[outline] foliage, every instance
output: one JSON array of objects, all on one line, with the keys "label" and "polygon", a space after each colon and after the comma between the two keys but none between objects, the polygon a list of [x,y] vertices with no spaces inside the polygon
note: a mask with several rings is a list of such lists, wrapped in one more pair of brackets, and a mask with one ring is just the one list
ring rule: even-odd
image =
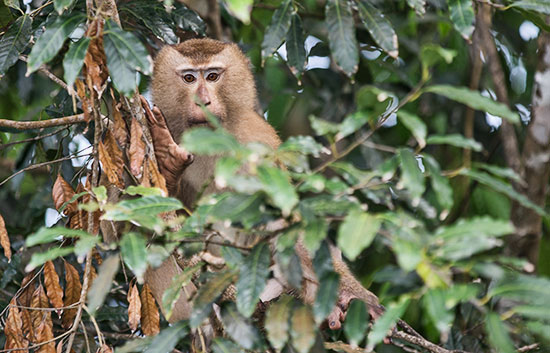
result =
[{"label": "foliage", "polygon": [[[15,121],[52,119],[81,113],[87,121],[64,128],[54,127],[25,131],[0,127],[0,186],[0,239],[5,255],[1,258],[0,301],[5,325],[0,341],[6,349],[23,348],[48,341],[82,317],[84,329],[98,340],[89,340],[78,327],[73,348],[116,352],[190,350],[194,332],[215,309],[226,335],[212,341],[214,352],[278,350],[305,352],[323,350],[323,343],[340,341],[385,352],[395,351],[382,341],[401,318],[427,338],[446,348],[475,352],[511,352],[530,343],[549,348],[550,263],[542,257],[538,265],[504,253],[509,234],[516,232],[510,213],[512,205],[526,207],[544,219],[544,238],[537,253],[549,248],[547,206],[531,200],[518,187],[526,178],[508,167],[496,132],[502,119],[526,136],[537,57],[535,41],[517,39],[519,25],[545,31],[546,4],[535,1],[520,1],[496,7],[494,34],[507,73],[511,106],[495,101],[489,73],[481,77],[482,90],[470,89],[469,46],[479,5],[470,0],[429,1],[413,0],[388,2],[364,0],[282,1],[222,0],[223,29],[246,49],[257,74],[262,108],[285,142],[274,151],[259,143],[241,145],[222,128],[197,128],[183,134],[183,146],[193,153],[219,155],[213,182],[227,191],[201,196],[193,210],[186,210],[179,200],[168,197],[166,187],[143,136],[143,117],[131,109],[136,92],[145,92],[151,71],[151,55],[163,44],[175,44],[184,37],[205,35],[206,25],[196,13],[178,1],[117,1],[120,26],[115,17],[103,21],[101,11],[87,13],[85,1],[52,1],[21,6],[17,0],[0,3],[0,115]],[[148,266],[157,267],[175,251],[190,259],[209,250],[202,235],[222,225],[238,231],[249,242],[224,245],[214,260],[225,265],[222,270],[208,271],[216,264],[198,262],[177,276],[158,304],[143,281]],[[332,332],[321,325],[337,302],[338,278],[330,259],[328,244],[336,244],[363,285],[378,295],[387,312],[372,325],[367,325],[368,311],[363,302],[352,301],[343,329]],[[302,285],[300,262],[294,247],[299,239],[310,252],[320,288],[312,306],[285,294],[265,307],[257,305],[275,266],[295,293]],[[168,326],[158,307],[170,316],[181,287],[193,282],[199,286],[190,319]],[[474,136],[462,133],[467,109],[475,109]],[[42,75],[44,70],[66,80],[62,89]],[[231,284],[236,288],[235,303],[223,300]],[[101,187],[93,171],[100,166],[92,161],[95,154],[101,163]],[[86,311],[79,304],[83,288],[87,288]],[[108,239],[108,228],[118,230],[121,239]],[[67,343],[59,338],[54,344],[60,349]],[[27,310],[53,307],[56,311]],[[45,162],[42,168],[27,168]]]}]

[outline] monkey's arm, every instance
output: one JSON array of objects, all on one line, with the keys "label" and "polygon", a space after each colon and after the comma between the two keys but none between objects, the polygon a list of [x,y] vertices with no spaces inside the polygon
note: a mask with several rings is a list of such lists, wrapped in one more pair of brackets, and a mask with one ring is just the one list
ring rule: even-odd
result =
[{"label": "monkey's arm", "polygon": [[170,195],[177,195],[178,182],[184,169],[193,161],[193,155],[189,153],[175,142],[167,126],[166,121],[162,113],[158,107],[154,106],[152,111],[144,97],[140,96],[143,106],[145,110],[148,123],[150,129],[155,150],[155,154],[160,170],[161,174],[165,177],[168,190]]}]

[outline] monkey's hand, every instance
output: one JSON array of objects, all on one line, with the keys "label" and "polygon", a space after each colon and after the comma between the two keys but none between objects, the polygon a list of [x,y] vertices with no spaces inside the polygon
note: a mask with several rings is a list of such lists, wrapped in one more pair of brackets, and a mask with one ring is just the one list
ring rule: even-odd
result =
[{"label": "monkey's hand", "polygon": [[362,287],[351,288],[345,284],[341,286],[337,302],[334,308],[327,318],[327,321],[329,328],[335,330],[340,329],[342,324],[345,319],[350,302],[354,299],[359,299],[367,304],[369,314],[373,320],[378,319],[384,312],[384,308],[379,304],[378,299],[375,295]]},{"label": "monkey's hand", "polygon": [[167,126],[166,121],[162,113],[158,107],[154,106],[152,111],[144,97],[140,96],[141,101],[145,111],[154,146],[156,159],[161,173],[165,178],[169,193],[173,194],[177,188],[179,179],[182,173],[187,166],[193,162],[193,155],[189,153],[175,142]]}]

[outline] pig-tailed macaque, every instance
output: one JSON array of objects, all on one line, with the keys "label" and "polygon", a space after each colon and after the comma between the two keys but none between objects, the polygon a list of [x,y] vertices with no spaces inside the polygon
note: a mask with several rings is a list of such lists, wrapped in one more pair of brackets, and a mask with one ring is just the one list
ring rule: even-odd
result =
[{"label": "pig-tailed macaque", "polygon": [[[207,181],[212,179],[217,158],[212,156],[191,155],[178,145],[183,132],[198,126],[209,126],[204,107],[218,119],[222,126],[241,143],[261,142],[276,150],[281,141],[274,129],[257,112],[258,105],[256,89],[249,61],[237,45],[209,39],[192,39],[175,46],[165,46],[155,58],[152,84],[152,95],[155,106],[148,117],[159,167],[166,180],[169,193],[182,201],[190,209]],[[367,302],[371,317],[378,318],[383,311],[376,296],[367,290],[357,281],[343,261],[339,250],[333,246],[331,250],[335,270],[340,274],[340,292],[338,302],[328,319],[329,328],[339,328],[351,299],[357,298]],[[170,257],[160,268],[148,271],[146,278],[157,301],[161,302],[162,294],[170,285],[173,277],[181,271],[174,259]],[[318,286],[314,274],[310,256],[300,242],[296,246],[296,252],[300,258],[305,279],[301,296],[307,302],[312,303]],[[191,307],[187,299],[196,292],[195,286],[189,283],[170,317],[171,322],[189,318]],[[210,193],[217,190],[213,181],[203,192]],[[282,294],[278,292],[266,296],[272,298]]]}]

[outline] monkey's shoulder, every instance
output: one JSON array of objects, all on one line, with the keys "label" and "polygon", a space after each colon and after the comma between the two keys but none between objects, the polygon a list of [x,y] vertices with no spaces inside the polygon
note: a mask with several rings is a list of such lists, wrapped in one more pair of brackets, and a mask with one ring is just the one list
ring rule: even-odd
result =
[{"label": "monkey's shoulder", "polygon": [[260,142],[269,145],[272,149],[277,149],[281,143],[281,141],[275,129],[261,116],[254,112],[249,113],[241,116],[237,123],[237,127],[234,134],[239,142],[244,144],[252,142]]}]

